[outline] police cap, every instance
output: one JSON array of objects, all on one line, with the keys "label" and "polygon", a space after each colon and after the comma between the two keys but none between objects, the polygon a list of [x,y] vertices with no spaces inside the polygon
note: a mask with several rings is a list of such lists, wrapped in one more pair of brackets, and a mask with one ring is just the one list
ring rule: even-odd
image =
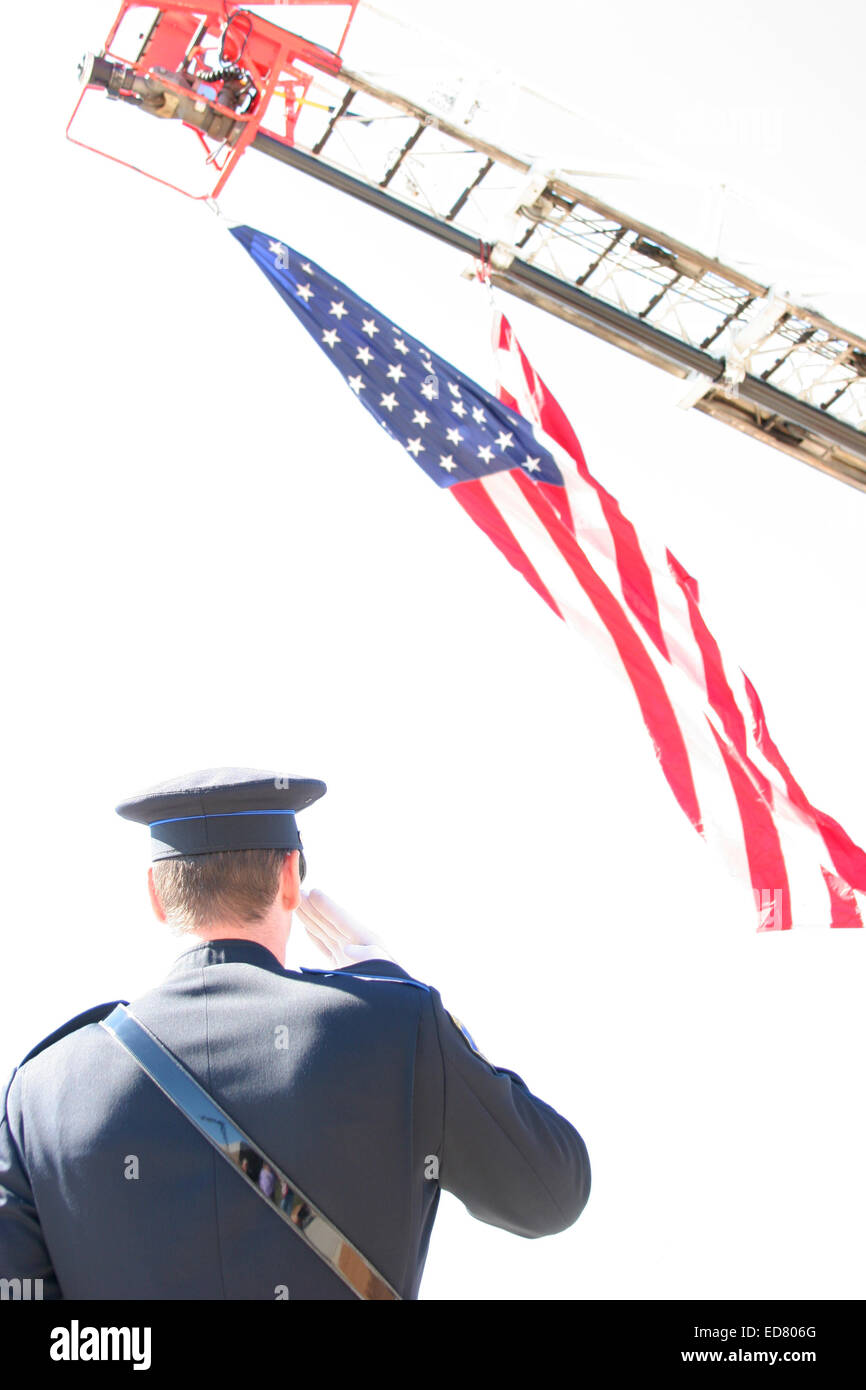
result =
[{"label": "police cap", "polygon": [[161,783],[121,803],[115,808],[120,817],[150,826],[153,860],[249,849],[303,850],[294,815],[325,794],[327,785],[320,780],[243,768],[219,768],[199,771]]}]

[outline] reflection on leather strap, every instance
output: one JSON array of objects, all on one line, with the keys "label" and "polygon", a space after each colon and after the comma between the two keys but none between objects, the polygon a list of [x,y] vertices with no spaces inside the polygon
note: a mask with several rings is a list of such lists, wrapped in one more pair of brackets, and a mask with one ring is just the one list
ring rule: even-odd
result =
[{"label": "reflection on leather strap", "polygon": [[99,1024],[119,1043],[170,1100],[269,1207],[327,1264],[332,1271],[362,1300],[400,1301],[400,1295],[333,1223],[326,1218],[287,1175],[237,1125],[161,1042],[122,1004]]}]

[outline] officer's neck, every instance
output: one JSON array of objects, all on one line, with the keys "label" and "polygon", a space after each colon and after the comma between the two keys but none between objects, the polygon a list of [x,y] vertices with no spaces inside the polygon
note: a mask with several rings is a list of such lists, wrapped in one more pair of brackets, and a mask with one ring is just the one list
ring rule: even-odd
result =
[{"label": "officer's neck", "polygon": [[265,920],[250,923],[236,922],[213,922],[196,929],[192,934],[203,941],[210,941],[232,939],[255,942],[263,946],[274,955],[280,965],[284,967],[287,950],[287,944],[291,926],[291,913],[276,919],[269,915]]}]

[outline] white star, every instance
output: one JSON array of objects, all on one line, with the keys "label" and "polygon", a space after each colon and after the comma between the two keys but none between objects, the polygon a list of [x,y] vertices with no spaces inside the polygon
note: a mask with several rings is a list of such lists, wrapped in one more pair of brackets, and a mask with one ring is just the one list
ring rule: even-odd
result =
[{"label": "white star", "polygon": [[271,240],[268,244],[268,248],[270,252],[278,256],[282,256],[286,249],[282,242]]},{"label": "white star", "polygon": [[411,453],[416,459],[420,453],[424,451],[424,449],[420,437],[416,439],[409,439],[406,445],[407,451]]},{"label": "white star", "polygon": [[334,347],[337,342],[342,341],[339,337],[336,330],[323,331],[322,341],[331,347]]},{"label": "white star", "polygon": [[379,332],[379,329],[374,320],[371,319],[362,321],[362,331],[372,338],[375,334]]},{"label": "white star", "polygon": [[367,366],[373,358],[372,352],[365,346],[361,346],[356,351],[356,359],[361,361]]},{"label": "white star", "polygon": [[472,410],[473,417],[477,423],[481,424],[484,423],[486,418],[483,410],[479,407],[474,407]]},{"label": "white star", "polygon": [[338,317],[338,321],[349,312],[342,301],[338,302],[333,302],[332,300],[329,314]]},{"label": "white star", "polygon": [[478,449],[478,457],[488,464],[493,461],[494,456],[492,451],[488,446],[484,446]]},{"label": "white star", "polygon": [[422,410],[418,411],[416,410],[413,414],[413,423],[419,424],[423,430],[430,422],[431,418]]},{"label": "white star", "polygon": [[457,428],[446,430],[446,434],[449,441],[456,446],[462,442],[463,436]]},{"label": "white star", "polygon": [[380,401],[380,406],[387,408],[390,412],[397,407],[398,403],[396,397],[393,393],[388,393],[387,395],[383,394]]},{"label": "white star", "polygon": [[409,349],[405,342],[401,337],[394,340],[393,348],[405,356],[409,351]]},{"label": "white star", "polygon": [[399,363],[388,367],[386,375],[393,380],[398,383],[406,374],[402,367]]},{"label": "white star", "polygon": [[303,262],[301,267],[307,274],[312,275],[314,274],[313,266],[306,262]]},{"label": "white star", "polygon": [[457,401],[452,402],[452,411],[461,418],[467,414],[466,408],[461,401],[457,400]]},{"label": "white star", "polygon": [[448,389],[454,396],[459,398],[461,394],[459,386],[449,382],[448,385]]},{"label": "white star", "polygon": [[424,381],[421,387],[421,392],[428,400],[432,400],[438,397],[438,390],[435,380]]},{"label": "white star", "polygon": [[527,456],[522,465],[524,467],[531,473],[536,471],[540,471],[541,463],[540,458],[534,458]]},{"label": "white star", "polygon": [[512,445],[513,441],[513,433],[501,431],[495,441],[498,447],[503,451]]},{"label": "white star", "polygon": [[297,294],[307,302],[314,296],[311,286],[309,284],[298,287]]},{"label": "white star", "polygon": [[349,384],[352,390],[358,395],[362,389],[366,389],[361,374],[347,378]]},{"label": "white star", "polygon": [[451,454],[444,456],[440,456],[440,466],[450,472],[454,470],[457,466]]}]

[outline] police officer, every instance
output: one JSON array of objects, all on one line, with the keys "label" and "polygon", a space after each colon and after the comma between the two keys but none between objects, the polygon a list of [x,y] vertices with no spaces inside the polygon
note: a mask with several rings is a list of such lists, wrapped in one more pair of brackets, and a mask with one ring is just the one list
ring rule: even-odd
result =
[{"label": "police officer", "polygon": [[[41,1281],[42,1297],[76,1299],[415,1299],[418,1292],[441,1188],[454,1193],[476,1218],[528,1238],[560,1232],[577,1220],[589,1196],[590,1172],[585,1144],[570,1123],[530,1092],[518,1075],[487,1062],[432,988],[406,974],[382,945],[322,893],[301,894],[305,866],[296,816],[327,790],[321,781],[242,769],[215,769],[162,784],[119,805],[119,815],[150,826],[153,861],[148,880],[155,914],[193,940],[162,984],[134,1001],[100,1005],[61,1027],[24,1058],[8,1085],[0,1135],[0,1279]],[[293,913],[327,958],[323,969],[286,970],[283,964]]]}]

